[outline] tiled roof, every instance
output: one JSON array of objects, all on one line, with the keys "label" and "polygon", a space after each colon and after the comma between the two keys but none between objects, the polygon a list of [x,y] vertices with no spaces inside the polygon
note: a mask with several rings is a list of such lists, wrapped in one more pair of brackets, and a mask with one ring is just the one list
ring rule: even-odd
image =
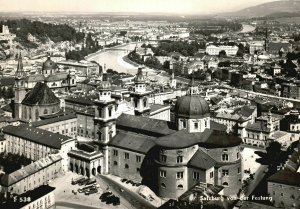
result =
[{"label": "tiled roof", "polygon": [[146,135],[158,137],[168,135],[176,132],[175,125],[171,122],[166,121],[162,120],[153,119],[145,117],[129,115],[127,114],[123,114],[118,117],[116,124],[117,124],[117,129],[121,129],[126,131],[130,131],[138,133],[141,133]]},{"label": "tiled roof", "polygon": [[188,163],[189,166],[191,166],[204,170],[206,170],[213,167],[216,163],[217,162],[201,149],[198,149],[197,151]]},{"label": "tiled roof", "polygon": [[64,72],[60,72],[62,73],[58,73],[51,75],[49,75],[45,80],[49,82],[58,81],[67,79],[68,75],[68,73]]},{"label": "tiled roof", "polygon": [[159,110],[162,110],[168,107],[169,107],[169,106],[157,104],[154,104],[150,106],[150,116],[151,114],[151,113],[155,112]]},{"label": "tiled roof", "polygon": [[30,82],[40,82],[45,80],[45,79],[44,75],[40,74],[33,74],[35,75],[30,75],[25,78],[25,81]]},{"label": "tiled roof", "polygon": [[65,121],[71,119],[77,118],[78,117],[74,114],[69,114],[65,115],[56,117],[43,120],[39,121],[32,122],[32,126],[34,127],[38,127],[43,126],[49,124],[56,123],[61,121]]},{"label": "tiled roof", "polygon": [[151,148],[155,146],[155,144],[152,137],[145,136],[131,133],[127,132],[119,132],[110,142],[109,144],[116,147],[123,148],[130,150],[136,151],[140,153],[146,154]]},{"label": "tiled roof", "polygon": [[10,174],[6,174],[0,177],[0,184],[7,187],[14,184],[27,177],[61,160],[63,158],[59,155],[57,154],[55,155],[50,155],[26,166]]},{"label": "tiled roof", "polygon": [[274,174],[270,177],[268,178],[268,182],[273,182],[288,185],[292,186],[296,186],[300,187],[300,173],[294,172],[287,169],[285,170],[281,170]]},{"label": "tiled roof", "polygon": [[93,106],[94,104],[94,102],[90,99],[84,97],[80,97],[76,98],[70,97],[71,98],[66,98],[65,101],[66,102],[72,103],[85,105],[88,106]]},{"label": "tiled roof", "polygon": [[[18,197],[19,200],[23,197],[25,198],[30,197],[32,202],[37,201],[35,200],[39,199],[56,189],[47,185],[43,185],[33,190],[27,191],[27,192],[22,194],[19,196]],[[14,202],[13,200],[13,202],[9,202],[1,204],[2,208],[17,209],[23,208],[27,206],[29,202],[23,201],[24,202],[18,201]]]},{"label": "tiled roof", "polygon": [[208,138],[205,142],[201,143],[200,142],[200,146],[207,148],[219,148],[232,147],[240,145],[242,142],[242,141],[238,136],[224,132],[225,131],[213,130],[212,131]]},{"label": "tiled roof", "polygon": [[73,138],[67,136],[41,129],[33,127],[28,126],[30,125],[24,124],[22,124],[18,126],[13,126],[11,125],[3,127],[3,133],[25,139],[29,141],[49,147],[57,149],[60,149],[63,142],[67,141]]},{"label": "tiled roof", "polygon": [[270,132],[270,128],[266,128],[268,127],[263,123],[260,121],[258,121],[252,124],[248,124],[246,127],[246,129],[250,131],[263,132],[269,133]]},{"label": "tiled roof", "polygon": [[43,105],[60,103],[60,101],[45,83],[38,82],[32,90],[28,93],[26,95],[23,101],[22,100],[22,104],[29,105]]}]

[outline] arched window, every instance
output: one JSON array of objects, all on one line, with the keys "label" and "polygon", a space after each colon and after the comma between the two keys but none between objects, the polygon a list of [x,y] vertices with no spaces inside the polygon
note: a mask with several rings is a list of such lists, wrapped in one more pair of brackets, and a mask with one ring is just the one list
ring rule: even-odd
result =
[{"label": "arched window", "polygon": [[223,184],[221,184],[225,187],[228,187],[229,186],[228,182],[223,182]]},{"label": "arched window", "polygon": [[161,187],[166,188],[166,187],[165,183],[161,183]]},{"label": "arched window", "polygon": [[47,115],[48,114],[48,110],[46,109],[44,109],[44,115]]},{"label": "arched window", "polygon": [[228,154],[222,154],[222,161],[228,161]]},{"label": "arched window", "polygon": [[180,184],[176,187],[179,189],[183,189],[183,185],[181,184]]},{"label": "arched window", "polygon": [[125,164],[125,169],[129,169],[129,165],[127,164]]}]

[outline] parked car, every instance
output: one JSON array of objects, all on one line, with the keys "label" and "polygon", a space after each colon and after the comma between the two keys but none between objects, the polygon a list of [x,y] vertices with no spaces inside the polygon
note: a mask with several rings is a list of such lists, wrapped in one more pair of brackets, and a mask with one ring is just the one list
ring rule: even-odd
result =
[{"label": "parked car", "polygon": [[78,182],[79,186],[86,185],[86,183],[90,180],[88,178],[84,180],[79,182],[79,184]]},{"label": "parked car", "polygon": [[86,178],[82,176],[80,177],[79,177],[71,181],[71,184],[74,185],[78,183],[80,181]]},{"label": "parked car", "polygon": [[93,194],[98,192],[97,188],[90,188],[92,189],[88,189],[85,191],[85,195],[88,195]]},{"label": "parked car", "polygon": [[96,183],[96,179],[90,179],[84,184],[86,185],[95,184]]}]

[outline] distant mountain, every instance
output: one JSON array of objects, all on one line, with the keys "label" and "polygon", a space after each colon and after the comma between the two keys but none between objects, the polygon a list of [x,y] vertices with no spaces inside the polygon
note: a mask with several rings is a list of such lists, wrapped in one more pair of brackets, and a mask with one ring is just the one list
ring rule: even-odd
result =
[{"label": "distant mountain", "polygon": [[228,16],[235,17],[246,17],[250,18],[255,17],[261,17],[270,15],[276,13],[276,14],[285,13],[300,13],[300,0],[279,0],[281,1],[276,1],[262,4],[244,9],[236,12],[224,13],[219,16],[221,16],[230,17]]}]

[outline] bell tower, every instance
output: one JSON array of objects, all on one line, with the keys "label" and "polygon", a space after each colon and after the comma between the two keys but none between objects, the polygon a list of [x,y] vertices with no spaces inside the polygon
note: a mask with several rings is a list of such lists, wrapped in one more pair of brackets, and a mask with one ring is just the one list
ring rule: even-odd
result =
[{"label": "bell tower", "polygon": [[96,106],[94,123],[95,123],[96,128],[97,132],[96,135],[98,139],[96,144],[99,144],[100,148],[102,148],[104,156],[104,166],[103,170],[104,174],[110,173],[109,172],[108,160],[109,153],[108,148],[108,144],[111,138],[113,138],[116,134],[116,102],[115,100],[111,98],[111,86],[109,82],[107,81],[102,81],[102,82],[99,87],[99,99],[95,101]]},{"label": "bell tower", "polygon": [[134,81],[135,83],[135,87],[134,91],[130,93],[131,99],[132,102],[134,107],[135,113],[135,115],[146,115],[150,112],[149,97],[149,96],[151,92],[146,90],[146,79],[144,75],[141,67],[139,67],[138,70],[137,74]]},{"label": "bell tower", "polygon": [[173,68],[172,73],[170,80],[170,84],[169,84],[171,88],[176,89],[177,83],[176,78],[175,80],[174,70]]},{"label": "bell tower", "polygon": [[15,91],[14,108],[14,112],[13,117],[17,119],[21,119],[22,117],[22,102],[25,97],[26,93],[25,86],[25,80],[26,74],[23,69],[22,56],[20,52],[18,59],[18,61],[17,70],[15,76],[15,86],[14,84]]}]

